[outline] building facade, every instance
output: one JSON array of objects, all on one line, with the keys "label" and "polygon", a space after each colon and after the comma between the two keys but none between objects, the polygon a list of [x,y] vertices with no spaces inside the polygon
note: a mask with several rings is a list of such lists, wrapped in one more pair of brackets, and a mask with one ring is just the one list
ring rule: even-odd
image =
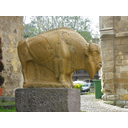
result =
[{"label": "building facade", "polygon": [[99,20],[100,21],[99,26],[100,32],[100,36],[101,42],[100,40],[101,45],[102,65],[102,80],[102,91],[104,94],[103,99],[106,100],[115,100],[117,103],[127,105],[128,103],[128,16],[101,16]]},{"label": "building facade", "polygon": [[1,39],[2,55],[2,61],[4,65],[4,70],[0,73],[5,79],[5,81],[3,85],[3,95],[14,96],[15,92],[15,89],[23,86],[23,77],[21,71],[21,65],[18,57],[17,50],[17,46],[19,42],[23,39],[23,17],[21,16],[0,16],[0,35]]}]

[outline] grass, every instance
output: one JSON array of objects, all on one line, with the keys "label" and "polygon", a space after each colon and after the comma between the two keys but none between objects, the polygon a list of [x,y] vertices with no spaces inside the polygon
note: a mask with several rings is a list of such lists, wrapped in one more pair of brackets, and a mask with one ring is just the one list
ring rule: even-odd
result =
[{"label": "grass", "polygon": [[95,93],[89,93],[86,95],[95,95]]},{"label": "grass", "polygon": [[11,107],[11,109],[5,109],[2,107],[0,107],[0,112],[16,112],[16,108],[15,107]]},{"label": "grass", "polygon": [[0,100],[0,105],[15,105],[15,101],[10,102],[4,101],[6,102],[1,102]]},{"label": "grass", "polygon": [[1,102],[0,100],[0,106],[1,104],[0,111],[1,112],[16,112],[16,108],[14,107],[9,108],[11,109],[6,109],[3,107],[1,106],[8,105],[15,105],[15,101],[9,102],[7,102],[4,98]]}]

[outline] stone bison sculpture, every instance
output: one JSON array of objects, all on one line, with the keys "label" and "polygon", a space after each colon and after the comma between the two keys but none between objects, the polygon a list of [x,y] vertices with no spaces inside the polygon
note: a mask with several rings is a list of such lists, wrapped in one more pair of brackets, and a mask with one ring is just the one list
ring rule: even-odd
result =
[{"label": "stone bison sculpture", "polygon": [[88,73],[92,80],[96,72],[100,69],[102,65],[102,61],[100,53],[100,49],[98,45],[94,44],[91,40],[88,44],[86,41],[82,36],[75,31],[69,28],[63,27],[62,28],[58,28],[44,32],[34,37],[25,39],[18,44],[18,53],[20,61],[21,61],[22,71],[24,79],[24,83],[23,87],[25,88],[30,87],[62,87],[69,88],[73,86],[72,80],[72,76],[73,72],[79,70],[83,70],[85,69]]}]

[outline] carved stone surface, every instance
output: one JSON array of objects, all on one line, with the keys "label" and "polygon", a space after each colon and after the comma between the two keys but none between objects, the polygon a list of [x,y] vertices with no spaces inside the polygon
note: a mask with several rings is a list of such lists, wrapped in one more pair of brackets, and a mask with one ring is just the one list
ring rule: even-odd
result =
[{"label": "carved stone surface", "polygon": [[57,88],[25,88],[23,89],[17,89],[15,92],[15,102],[16,110],[19,112],[80,112],[80,91],[79,89],[75,89]]},{"label": "carved stone surface", "polygon": [[25,88],[32,87],[39,87],[56,88],[60,87],[69,88],[73,86],[72,79],[72,75],[74,71],[81,70],[85,69],[88,73],[91,79],[93,79],[94,74],[101,68],[102,64],[102,62],[100,54],[100,49],[98,45],[94,44],[90,41],[89,45],[84,38],[74,30],[67,28],[63,27],[61,28],[57,28],[40,34],[36,36],[29,39],[25,39],[19,43],[18,48],[18,53],[21,63],[22,67],[22,71],[24,78],[24,83],[23,87]]}]

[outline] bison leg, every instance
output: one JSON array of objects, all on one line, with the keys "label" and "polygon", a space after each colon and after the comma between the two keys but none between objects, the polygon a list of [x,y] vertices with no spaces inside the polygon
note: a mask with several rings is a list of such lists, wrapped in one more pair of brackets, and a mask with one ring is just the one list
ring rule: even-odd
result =
[{"label": "bison leg", "polygon": [[66,59],[62,59],[64,58],[60,59],[59,60],[59,69],[60,73],[59,80],[63,85],[67,86],[66,76],[65,71],[66,73]]},{"label": "bison leg", "polygon": [[60,73],[59,80],[62,84],[63,85],[65,85],[63,86],[70,88],[68,87],[73,87],[72,76],[73,73],[69,74],[71,75],[66,74],[67,66],[66,64],[67,60],[65,59],[60,59],[59,62],[59,69]]},{"label": "bison leg", "polygon": [[24,85],[27,84],[28,80],[27,82],[27,61],[32,60],[32,58],[29,53],[26,43],[26,40],[23,40],[23,41],[19,43],[17,49],[18,47],[18,52],[19,58],[21,62],[22,71],[24,79]]},{"label": "bison leg", "polygon": [[66,66],[65,68],[65,60],[64,59],[56,58],[54,61],[54,66],[55,64],[54,68],[55,66],[55,77],[58,78],[59,78],[59,82],[63,84],[62,85],[66,86],[65,85],[67,86],[66,81],[67,83],[65,73]]},{"label": "bison leg", "polygon": [[35,67],[37,75],[37,80],[40,80],[40,72],[39,65],[37,63],[33,63]]},{"label": "bison leg", "polygon": [[27,71],[26,73],[27,69],[27,62],[23,65],[22,66],[22,71],[24,78],[24,85],[27,84]]},{"label": "bison leg", "polygon": [[27,82],[27,62],[24,55],[20,54],[19,53],[19,57],[21,61],[21,63],[22,71],[24,79],[24,84],[28,83]]},{"label": "bison leg", "polygon": [[56,58],[54,60],[54,66],[55,70],[54,68],[55,72],[55,77],[58,78],[59,78],[59,60],[60,59]]},{"label": "bison leg", "polygon": [[68,49],[68,47],[65,41],[63,41],[60,37],[60,42],[58,43],[56,43],[56,58],[54,62],[56,63],[55,66],[55,73],[57,78],[59,75],[59,82],[66,87],[67,85],[66,69],[67,58],[68,60],[70,53]]},{"label": "bison leg", "polygon": [[65,78],[64,75],[64,60],[57,58],[55,58],[54,61],[54,65],[55,77],[60,79],[59,80],[62,84],[65,80],[63,79]]},{"label": "bison leg", "polygon": [[71,73],[70,76],[71,87],[73,87],[72,77],[73,73]]}]

